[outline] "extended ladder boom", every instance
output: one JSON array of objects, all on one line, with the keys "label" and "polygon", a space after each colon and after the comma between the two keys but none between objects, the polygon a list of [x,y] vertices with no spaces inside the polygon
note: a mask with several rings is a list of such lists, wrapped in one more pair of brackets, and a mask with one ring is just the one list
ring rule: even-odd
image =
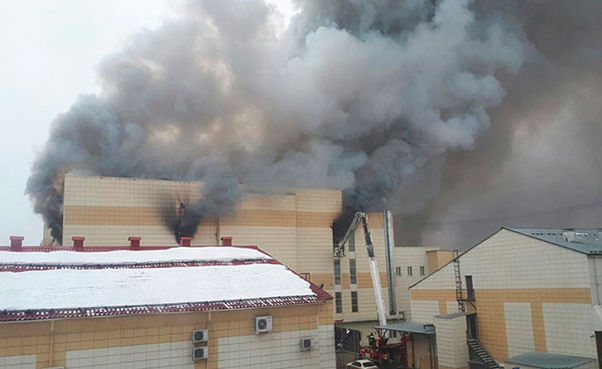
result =
[{"label": "extended ladder boom", "polygon": [[362,223],[362,227],[364,232],[366,248],[368,253],[372,284],[376,301],[379,324],[383,326],[387,324],[380,280],[380,276],[374,254],[374,250],[372,236],[369,230],[367,218],[366,214],[362,212],[356,212],[354,219],[352,221],[350,226],[342,240],[338,243],[337,247],[342,248],[356,229],[360,222]]}]

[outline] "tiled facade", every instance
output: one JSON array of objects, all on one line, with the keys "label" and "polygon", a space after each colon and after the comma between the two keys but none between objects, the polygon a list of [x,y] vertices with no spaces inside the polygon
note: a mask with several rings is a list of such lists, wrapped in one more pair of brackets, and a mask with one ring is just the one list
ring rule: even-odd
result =
[{"label": "tiled facade", "polygon": [[460,368],[464,368],[468,367],[467,363],[469,358],[468,355],[468,349],[466,343],[466,318],[463,314],[459,316],[451,315],[434,316],[434,324],[436,328],[436,341],[438,365],[440,369]]},{"label": "tiled facade", "polygon": [[[192,245],[215,244],[223,236],[232,236],[236,245],[255,244],[300,274],[309,276],[310,280],[332,294],[336,291],[342,294],[342,313],[336,314],[335,320],[349,322],[370,321],[369,328],[376,319],[376,309],[367,255],[361,228],[356,231],[356,250],[341,259],[342,284],[335,287],[334,280],[332,223],[342,211],[342,196],[339,190],[307,189],[282,189],[259,193],[247,187],[242,200],[237,206],[233,214],[215,219],[203,219],[192,241]],[[67,244],[72,236],[85,236],[85,246],[128,245],[128,236],[141,236],[143,246],[162,245],[176,245],[176,241],[172,230],[166,225],[165,213],[176,216],[180,202],[191,203],[202,198],[202,183],[192,182],[69,175],[65,176],[63,238]],[[368,217],[381,277],[381,283],[388,312],[388,302],[385,248],[384,219],[382,213],[370,213]],[[356,259],[356,283],[350,283],[349,259]],[[352,312],[352,292],[357,293],[357,312]],[[47,238],[44,243],[48,244],[52,241]],[[397,299],[404,294],[397,293]]]},{"label": "tiled facade", "polygon": [[394,265],[395,285],[397,301],[397,309],[400,315],[403,314],[406,320],[411,321],[412,319],[410,305],[409,287],[448,262],[451,258],[451,251],[438,250],[438,248],[425,246],[417,247],[396,247],[393,249],[394,259]]},{"label": "tiled facade", "polygon": [[[233,214],[215,219],[203,219],[192,240],[192,245],[217,244],[222,236],[231,236],[237,245],[256,245],[299,273],[309,273],[310,280],[330,292],[334,291],[332,255],[332,223],[340,213],[342,205],[341,192],[336,190],[310,190],[294,189],[274,190],[269,194],[259,193],[247,187],[242,200],[237,206]],[[174,233],[168,225],[167,217],[177,217],[180,202],[193,203],[202,198],[202,183],[194,182],[104,177],[88,177],[69,175],[65,177],[64,198],[63,240],[69,245],[72,236],[85,236],[85,246],[102,246],[109,245],[128,246],[128,236],[140,236],[142,246],[164,245],[169,246],[177,245]],[[46,238],[43,243],[50,244],[53,240]]]},{"label": "tiled facade", "polygon": [[[467,275],[472,276],[474,288],[479,340],[496,361],[501,362],[512,356],[532,351],[548,352],[593,358],[597,357],[594,338],[591,281],[587,255],[531,238],[506,229],[502,229],[459,257],[463,284]],[[414,321],[432,322],[434,310],[439,314],[449,313],[448,308],[455,305],[455,290],[453,262],[411,288],[412,317]]]},{"label": "tiled facade", "polygon": [[[334,367],[334,352],[331,301],[322,304],[246,310],[150,315],[136,315],[106,318],[68,319],[44,321],[0,323],[0,369],[39,369],[51,367],[82,368],[162,368],[180,369],[189,368],[298,368]],[[198,329],[209,329],[209,359],[195,362],[192,359],[192,348],[203,344],[193,344],[191,340],[192,331]],[[254,334],[254,316],[273,315],[273,331],[269,333]],[[313,350],[301,352],[299,338],[312,338]]]},{"label": "tiled facade", "polygon": [[[368,214],[371,232],[374,238],[375,251],[383,288],[383,296],[388,322],[408,321],[412,320],[410,302],[409,286],[415,283],[451,260],[452,255],[451,251],[440,250],[435,247],[422,246],[410,247],[393,247],[393,280],[394,284],[397,314],[393,315],[389,314],[389,299],[387,293],[387,282],[384,237],[384,229],[382,229],[382,214]],[[375,301],[369,269],[368,258],[365,248],[363,230],[357,229],[353,238],[355,242],[355,252],[347,251],[347,255],[340,260],[341,274],[341,285],[335,285],[335,291],[342,291],[342,313],[334,315],[336,320],[341,321],[343,326],[361,331],[362,335],[362,343],[366,344],[365,338],[372,331],[372,327],[378,323],[375,307]],[[357,291],[359,301],[358,312],[353,312],[351,304],[351,291]],[[350,264],[351,259],[355,260],[357,272],[357,284],[351,283]],[[431,309],[421,310],[417,313],[432,318],[432,315],[439,314],[438,305]],[[451,308],[448,312],[455,312]]]}]

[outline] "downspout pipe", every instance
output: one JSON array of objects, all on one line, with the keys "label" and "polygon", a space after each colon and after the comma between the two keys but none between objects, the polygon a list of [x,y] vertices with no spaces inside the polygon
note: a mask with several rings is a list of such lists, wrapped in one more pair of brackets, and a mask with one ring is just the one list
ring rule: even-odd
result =
[{"label": "downspout pipe", "polygon": [[396,315],[397,311],[395,290],[395,286],[393,274],[393,267],[394,269],[393,261],[394,259],[393,254],[394,240],[393,233],[392,214],[390,210],[384,210],[384,224],[385,240],[386,260],[386,264],[388,288],[389,310],[390,315]]}]

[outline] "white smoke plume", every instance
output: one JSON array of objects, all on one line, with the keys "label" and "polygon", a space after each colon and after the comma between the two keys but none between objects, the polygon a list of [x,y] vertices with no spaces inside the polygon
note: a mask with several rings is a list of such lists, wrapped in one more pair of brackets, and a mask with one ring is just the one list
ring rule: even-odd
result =
[{"label": "white smoke plume", "polygon": [[[389,1],[317,0],[299,2],[300,10],[283,34],[277,35],[269,16],[274,9],[259,0],[201,0],[183,4],[179,17],[156,30],[139,33],[123,50],[105,58],[98,73],[104,89],[99,96],[81,96],[68,111],[58,116],[51,127],[50,137],[35,161],[27,187],[37,213],[41,213],[56,239],[61,239],[62,211],[62,175],[74,169],[107,176],[146,177],[201,180],[208,183],[205,202],[193,205],[199,216],[226,214],[240,197],[239,184],[343,188],[347,205],[365,210],[381,208],[422,178],[450,151],[473,149],[478,136],[491,125],[487,110],[500,104],[506,93],[496,75],[517,73],[530,53],[530,45],[518,26],[495,13],[478,15],[469,0],[443,0],[434,5],[428,0]],[[436,193],[436,186],[413,197],[418,205]]]}]

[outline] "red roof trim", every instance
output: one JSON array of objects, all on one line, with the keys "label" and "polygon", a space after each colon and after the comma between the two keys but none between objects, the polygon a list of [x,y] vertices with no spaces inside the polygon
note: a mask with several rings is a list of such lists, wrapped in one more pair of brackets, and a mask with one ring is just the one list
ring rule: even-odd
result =
[{"label": "red roof trim", "polygon": [[[71,246],[22,246],[21,250],[12,252],[46,252],[63,251],[86,252],[96,252],[119,251],[131,251],[135,252],[140,251],[145,251],[162,250],[174,248],[179,248],[184,246],[174,245],[176,246],[140,246],[136,248],[132,248],[129,246],[85,246],[82,248],[75,248]],[[255,246],[251,246],[247,245],[243,246],[235,245],[230,246],[216,245],[193,245],[185,248],[221,247],[229,247],[251,249],[256,250],[266,255],[271,256],[266,252]],[[11,251],[9,246],[0,246],[0,251]]]},{"label": "red roof trim", "polygon": [[66,309],[51,309],[29,310],[0,311],[0,322],[22,321],[72,318],[95,317],[110,317],[126,315],[145,314],[179,313],[186,312],[211,311],[262,308],[306,304],[314,304],[321,303],[326,299],[319,296],[292,296],[288,297],[280,297],[240,300],[223,301],[192,303],[169,304],[159,305],[125,306]]}]

